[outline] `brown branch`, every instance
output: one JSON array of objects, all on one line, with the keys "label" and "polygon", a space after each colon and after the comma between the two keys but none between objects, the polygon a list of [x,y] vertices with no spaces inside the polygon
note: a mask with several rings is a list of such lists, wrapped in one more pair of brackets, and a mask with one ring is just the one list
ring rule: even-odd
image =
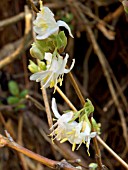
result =
[{"label": "brown branch", "polygon": [[13,149],[14,150],[15,150],[33,159],[43,164],[44,165],[53,169],[55,169],[59,168],[65,170],[76,170],[76,168],[67,163],[64,164],[63,162],[55,161],[44,157],[29,150],[25,148],[13,141],[11,141],[7,138],[0,134],[0,147],[2,147],[6,146]]},{"label": "brown branch", "polygon": [[[30,11],[27,13],[25,13],[25,31],[23,40],[19,47],[15,50],[17,51],[15,51],[10,55],[8,56],[4,59],[0,61],[0,69],[1,69],[5,66],[9,64],[15,60],[20,54],[24,52],[24,49],[25,43],[27,40],[27,38],[31,30],[31,20],[32,16],[30,12]],[[28,44],[29,46],[30,41]]]},{"label": "brown branch", "polygon": [[34,12],[38,13],[39,11],[34,4],[32,0],[28,0],[28,5],[29,3],[31,7]]},{"label": "brown branch", "polygon": [[23,19],[24,19],[25,15],[25,14],[26,13],[23,12],[19,13],[19,14],[4,20],[0,21],[0,28],[3,27],[5,27],[15,23]]},{"label": "brown branch", "polygon": [[124,11],[124,9],[122,5],[120,5],[114,12],[109,14],[106,16],[105,16],[103,20],[106,22],[109,22],[113,20],[114,19],[118,18]]}]

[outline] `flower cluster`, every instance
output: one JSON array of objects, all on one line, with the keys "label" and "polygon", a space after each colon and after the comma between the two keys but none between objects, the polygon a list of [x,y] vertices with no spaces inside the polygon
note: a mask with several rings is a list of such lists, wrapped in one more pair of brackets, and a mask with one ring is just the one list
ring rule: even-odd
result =
[{"label": "flower cluster", "polygon": [[[33,29],[36,34],[36,39],[31,48],[30,53],[33,57],[37,59],[37,64],[30,60],[29,69],[33,74],[30,76],[30,80],[33,80],[37,82],[41,82],[41,86],[45,87],[43,88],[54,87],[55,89],[58,82],[61,87],[62,83],[64,74],[70,73],[74,65],[75,61],[73,58],[71,66],[67,69],[67,64],[69,56],[67,52],[64,58],[61,54],[64,50],[67,44],[67,38],[65,35],[64,31],[59,31],[59,27],[61,26],[65,27],[68,31],[70,36],[73,37],[73,36],[69,27],[65,22],[60,20],[56,22],[54,15],[51,10],[47,7],[43,6],[40,0],[40,10],[36,18],[33,23],[34,25]],[[94,125],[97,132],[91,132],[91,125],[88,118],[90,114],[94,111],[94,107],[88,98],[86,104],[81,110],[77,111],[79,112],[69,111],[61,115],[58,113],[56,102],[54,97],[52,100],[52,109],[54,114],[58,121],[51,127],[52,132],[50,135],[54,141],[55,138],[62,143],[68,140],[72,145],[73,152],[78,144],[77,150],[81,145],[82,143],[86,144],[87,150],[89,154],[89,147],[91,138],[94,138],[100,130],[99,126],[93,118],[92,122]]]},{"label": "flower cluster", "polygon": [[73,119],[76,113],[72,112],[74,111],[69,111],[65,113],[61,116],[58,111],[57,108],[55,98],[53,98],[52,101],[52,110],[54,114],[57,119],[57,121],[50,129],[54,131],[49,135],[53,136],[51,137],[56,136],[52,139],[56,139],[58,140],[62,143],[66,141],[69,141],[72,145],[72,151],[76,150],[75,149],[77,144],[78,144],[77,150],[80,147],[82,143],[86,144],[87,150],[89,154],[89,147],[91,138],[95,137],[96,136],[96,132],[91,132],[91,125],[86,114],[85,113],[86,120],[84,117],[79,123]]},{"label": "flower cluster", "polygon": [[36,80],[36,82],[41,82],[42,84],[45,88],[49,87],[51,88],[58,84],[59,82],[61,86],[62,84],[64,72],[65,73],[71,72],[69,71],[73,68],[74,64],[74,61],[76,60],[73,60],[71,67],[68,69],[65,68],[67,63],[68,57],[69,57],[67,53],[66,56],[63,60],[63,57],[59,55],[57,56],[59,57],[54,56],[56,57],[52,58],[52,54],[50,53],[45,53],[44,59],[47,61],[46,70],[41,71],[36,73],[32,75],[31,74],[30,80]]},{"label": "flower cluster", "polygon": [[[33,74],[34,72],[34,74],[30,76],[30,80],[34,80],[37,82],[41,82],[41,85],[46,88],[48,87],[53,88],[51,87],[56,87],[57,83],[60,83],[61,86],[62,84],[64,73],[69,73],[73,67],[75,62],[74,58],[69,69],[65,69],[68,61],[69,56],[67,53],[65,57],[61,56],[60,52],[63,52],[65,47],[67,43],[67,39],[63,31],[59,32],[59,27],[61,26],[65,27],[68,31],[70,36],[73,37],[73,36],[69,27],[65,22],[60,20],[56,22],[54,15],[51,10],[47,7],[43,6],[41,0],[40,3],[40,10],[38,14],[37,12],[37,16],[33,23],[34,25],[33,29],[37,35],[36,40],[33,44],[31,50],[30,48],[30,52],[33,57],[38,59],[38,66],[34,63],[35,62],[30,61],[30,65],[28,67]],[[43,66],[42,69],[39,65],[42,61],[43,62]]]}]

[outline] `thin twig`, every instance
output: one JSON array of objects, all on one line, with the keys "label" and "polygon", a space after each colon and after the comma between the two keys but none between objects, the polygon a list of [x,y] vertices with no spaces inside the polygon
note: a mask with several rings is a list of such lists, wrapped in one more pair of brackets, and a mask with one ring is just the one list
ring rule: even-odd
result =
[{"label": "thin twig", "polygon": [[47,93],[45,88],[41,85],[41,88],[44,101],[46,111],[47,115],[47,116],[49,127],[52,127],[53,123],[52,119],[51,112],[48,99]]},{"label": "thin twig", "polygon": [[99,142],[102,146],[105,146],[103,147],[107,149],[109,153],[112,153],[110,154],[114,156],[113,157],[117,159],[121,164],[121,166],[122,164],[124,168],[128,169],[128,164],[115,153],[103,140],[98,136],[97,137],[97,138]]},{"label": "thin twig", "polygon": [[26,99],[27,99],[33,102],[37,108],[43,111],[45,111],[45,107],[34,98],[32,96],[28,95],[26,95]]},{"label": "thin twig", "polygon": [[[18,143],[22,145],[22,135],[23,121],[23,117],[22,112],[19,117],[18,128]],[[21,161],[21,165],[22,165],[24,170],[28,170],[27,162],[26,161],[24,155],[18,152],[19,157]]]},{"label": "thin twig", "polygon": [[83,95],[82,95],[80,90],[71,72],[68,73],[70,74],[68,74],[70,78],[71,83],[72,83],[74,88],[76,92],[78,97],[79,97],[80,100],[82,105],[85,105],[85,99],[83,97]]},{"label": "thin twig", "polygon": [[24,37],[22,42],[19,46],[12,54],[8,56],[4,59],[0,61],[0,69],[1,69],[5,66],[9,64],[15,60],[22,52],[23,54],[25,43],[27,40],[27,38],[31,30],[31,20],[32,16],[30,12],[29,12],[26,17],[25,24],[25,30]]},{"label": "thin twig", "polygon": [[25,15],[25,14],[26,13],[23,12],[19,13],[19,14],[4,20],[0,21],[0,28],[3,27],[5,27],[15,23],[23,19],[24,19]]},{"label": "thin twig", "polygon": [[28,0],[28,2],[32,8],[33,11],[37,13],[39,12],[39,11],[34,4],[32,0]]},{"label": "thin twig", "polygon": [[65,98],[65,95],[60,89],[58,86],[55,86],[55,87],[57,91],[66,102],[70,107],[71,108],[73,109],[71,110],[76,110],[72,103],[70,101],[66,96]]}]

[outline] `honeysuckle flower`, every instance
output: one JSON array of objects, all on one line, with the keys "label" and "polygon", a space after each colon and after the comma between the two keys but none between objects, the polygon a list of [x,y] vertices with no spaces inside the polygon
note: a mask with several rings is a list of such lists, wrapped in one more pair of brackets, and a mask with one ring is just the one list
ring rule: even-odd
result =
[{"label": "honeysuckle flower", "polygon": [[49,87],[51,88],[56,86],[58,82],[59,83],[60,83],[61,86],[62,84],[64,73],[66,73],[70,72],[74,65],[75,61],[74,58],[71,65],[69,69],[67,69],[65,68],[68,60],[69,56],[67,53],[66,56],[63,60],[63,57],[59,55],[53,57],[51,53],[45,53],[45,55],[44,59],[46,60],[47,64],[46,69],[45,71],[41,71],[30,76],[30,80],[36,80],[36,82],[41,82],[42,86],[46,88]]},{"label": "honeysuckle flower", "polygon": [[56,22],[55,18],[54,20],[54,15],[51,10],[47,7],[45,7],[43,6],[41,0],[40,3],[40,10],[38,14],[37,12],[37,16],[33,23],[34,25],[33,30],[34,28],[34,30],[38,35],[35,37],[39,40],[45,39],[49,37],[49,36],[53,34],[58,33],[59,29],[60,25],[61,26],[65,27],[68,31],[70,36],[73,37],[72,33],[71,32],[70,28],[65,22],[60,20]]},{"label": "honeysuckle flower", "polygon": [[61,140],[65,138],[66,136],[67,131],[71,129],[71,127],[76,125],[76,123],[72,122],[74,123],[67,123],[72,119],[73,115],[73,111],[70,111],[62,115],[59,114],[56,103],[55,98],[52,98],[52,110],[54,114],[57,119],[57,122],[49,129],[52,130],[54,129],[54,131],[50,134],[51,136],[56,135],[56,137],[54,137],[58,140]]},{"label": "honeysuckle flower", "polygon": [[[75,149],[77,144],[80,145],[76,148],[78,149],[80,147],[82,143],[86,143],[86,145],[88,153],[89,155],[89,147],[91,138],[92,138],[96,136],[96,132],[91,132],[91,128],[89,123],[88,122],[84,122],[82,121],[78,123],[79,122],[73,121],[71,122],[72,119],[74,115],[73,111],[70,111],[66,113],[61,116],[58,111],[57,108],[55,100],[55,98],[53,98],[52,101],[52,110],[54,114],[57,119],[57,121],[51,128],[52,131],[54,128],[54,131],[49,135],[53,136],[62,143],[66,141],[69,141],[72,145],[72,151],[76,150]],[[84,124],[84,129],[83,127]]]},{"label": "honeysuckle flower", "polygon": [[[96,132],[91,132],[91,128],[88,123],[89,122],[85,122],[81,121],[82,122],[78,123],[77,124],[72,130],[72,131],[67,133],[68,137],[67,135],[68,140],[73,146],[72,145],[72,150],[74,151],[76,147],[76,144],[80,144],[79,145],[77,148],[77,151],[83,142],[85,144],[86,142],[86,145],[88,153],[89,155],[89,147],[91,138],[95,137],[96,136]],[[82,128],[83,128],[83,124],[87,124],[86,125],[83,132]]]}]

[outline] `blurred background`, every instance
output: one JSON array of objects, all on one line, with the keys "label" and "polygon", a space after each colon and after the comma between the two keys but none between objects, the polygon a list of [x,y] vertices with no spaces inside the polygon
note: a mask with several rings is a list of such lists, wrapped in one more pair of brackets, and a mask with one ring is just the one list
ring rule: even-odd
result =
[{"label": "blurred background", "polygon": [[[64,20],[71,28],[74,38],[68,37],[68,31],[63,29],[68,38],[68,44],[65,51],[70,54],[69,65],[74,57],[76,61],[72,72],[85,99],[89,98],[95,106],[94,118],[101,123],[101,137],[123,160],[128,161],[128,135],[127,131],[128,117],[128,34],[128,21],[122,3],[117,0],[44,0],[44,5],[48,6],[54,12],[56,20]],[[90,152],[91,156],[89,158],[86,150],[86,146],[82,145],[78,151],[71,152],[71,147],[69,143],[60,144],[58,141],[54,146],[48,136],[50,133],[41,90],[39,84],[29,80],[30,73],[28,69],[29,59],[35,60],[30,55],[29,50],[33,41],[32,21],[36,14],[31,8],[31,1],[19,0],[1,0],[0,3],[0,86],[0,133],[4,135],[5,128],[15,141],[27,148],[48,158],[55,160],[60,160],[65,159],[77,166],[75,160],[81,158],[81,164],[83,169],[88,169],[88,164],[95,161],[95,154],[93,145],[91,141]],[[39,170],[50,169],[33,160],[5,147],[0,149],[0,170]],[[103,164],[111,170],[121,170],[125,169],[120,164],[103,146],[99,144]],[[62,90],[75,106],[79,110],[82,106],[70,82],[68,75],[65,75],[63,84],[61,88]],[[60,112],[69,108],[58,93],[53,94],[53,89],[47,89],[48,98],[51,106],[51,99],[54,95],[56,98]],[[35,5],[39,10],[39,4],[37,0],[33,0]],[[29,18],[30,13],[33,19]]]}]

